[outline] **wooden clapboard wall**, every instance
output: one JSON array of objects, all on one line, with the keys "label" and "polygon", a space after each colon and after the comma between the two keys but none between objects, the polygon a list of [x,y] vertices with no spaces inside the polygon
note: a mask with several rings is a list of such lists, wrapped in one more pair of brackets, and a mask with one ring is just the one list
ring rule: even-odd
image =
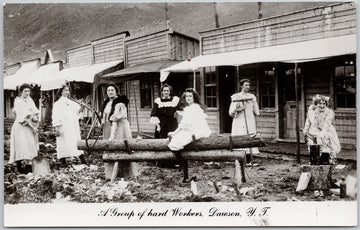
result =
[{"label": "wooden clapboard wall", "polygon": [[125,33],[121,33],[119,34],[118,34],[92,41],[93,56],[93,60],[94,64],[107,62],[117,60],[123,60],[124,58],[124,43],[126,34]]},{"label": "wooden clapboard wall", "polygon": [[92,47],[92,46],[90,43],[79,47],[77,47],[73,48],[66,51],[66,57],[67,67],[69,68],[86,65],[90,65],[93,64]]},{"label": "wooden clapboard wall", "polygon": [[351,34],[356,34],[356,7],[354,1],[349,3],[340,3],[329,6],[300,11],[283,15],[262,19],[222,28],[206,31],[200,33],[202,46],[201,49],[203,55],[210,54],[227,52],[276,45],[319,39],[327,37],[332,37]]},{"label": "wooden clapboard wall", "polygon": [[162,60],[185,60],[199,55],[199,41],[196,39],[186,35],[177,32],[172,29],[167,27],[159,30],[151,31],[147,33],[136,34],[132,35],[125,40],[126,65],[127,67],[139,64],[147,63]]},{"label": "wooden clapboard wall", "polygon": [[125,41],[126,57],[126,67],[132,66],[134,65],[167,59],[168,55],[167,47],[168,43],[168,30],[162,30],[164,31],[159,31],[151,34],[135,36],[131,36]]}]

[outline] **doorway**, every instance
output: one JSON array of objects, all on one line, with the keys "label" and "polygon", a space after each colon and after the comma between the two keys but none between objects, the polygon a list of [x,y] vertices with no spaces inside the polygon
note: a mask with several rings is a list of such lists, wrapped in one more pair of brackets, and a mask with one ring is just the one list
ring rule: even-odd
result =
[{"label": "doorway", "polygon": [[[295,83],[295,79],[294,64],[286,64],[282,65],[279,65],[279,75],[278,79],[279,91],[279,113],[280,119],[279,126],[279,137],[285,139],[292,140],[296,140],[296,104]],[[302,94],[301,81],[302,79],[301,68],[298,68],[298,75],[299,83],[298,81],[299,89],[298,95],[299,105],[299,125],[301,129],[304,119],[302,115],[303,113],[303,107]]]},{"label": "doorway", "polygon": [[237,83],[235,79],[236,79],[236,67],[228,66],[221,66],[223,67],[218,67],[218,71],[219,99],[219,109],[220,129],[220,133],[231,133],[232,121],[232,117],[230,117],[228,112],[231,102],[231,97],[235,92]]}]

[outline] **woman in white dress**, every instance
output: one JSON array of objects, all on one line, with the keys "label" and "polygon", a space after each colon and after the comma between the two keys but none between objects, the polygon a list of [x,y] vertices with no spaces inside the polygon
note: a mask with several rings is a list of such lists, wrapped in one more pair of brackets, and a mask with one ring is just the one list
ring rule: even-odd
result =
[{"label": "woman in white dress", "polygon": [[170,132],[169,135],[171,137],[171,141],[167,146],[172,150],[183,165],[184,173],[184,178],[183,182],[188,182],[188,165],[187,161],[181,160],[181,156],[179,152],[181,150],[187,145],[193,141],[193,135],[197,141],[200,138],[208,137],[212,134],[206,120],[207,116],[203,110],[200,105],[200,97],[196,91],[191,88],[185,90],[182,96],[182,100],[186,102],[186,105],[184,109],[182,114],[183,116],[180,123],[178,127],[174,132]]},{"label": "woman in white dress", "polygon": [[30,96],[31,86],[27,84],[20,85],[20,97],[16,97],[14,103],[14,112],[16,117],[13,125],[11,130],[10,145],[10,154],[9,163],[14,163],[15,161],[17,165],[17,169],[19,173],[27,173],[22,166],[23,160],[31,160],[38,155],[38,137],[36,129],[38,127],[39,115],[39,111],[36,107],[34,102]]},{"label": "woman in white dress", "polygon": [[327,97],[317,94],[313,99],[313,104],[309,106],[306,120],[305,125],[303,132],[307,140],[310,152],[310,145],[316,144],[320,145],[320,150],[321,154],[320,159],[320,164],[336,164],[337,156],[341,149],[340,144],[337,133],[335,128],[332,124],[334,117],[334,111],[328,108],[329,97]]},{"label": "woman in white dress", "polygon": [[81,163],[86,164],[86,161],[83,154],[83,151],[77,149],[77,143],[81,138],[80,132],[79,119],[82,108],[83,107],[69,99],[70,94],[70,90],[69,86],[64,86],[58,91],[57,95],[61,97],[54,103],[52,116],[53,126],[55,127],[56,131],[57,157],[60,161],[63,166],[66,166],[66,158],[71,157],[80,157]]},{"label": "woman in white dress", "polygon": [[[256,135],[256,124],[254,115],[259,116],[259,109],[257,101],[255,95],[249,93],[251,84],[249,79],[243,79],[240,81],[241,91],[242,92],[231,95],[231,99],[232,101],[229,110],[229,115],[233,118],[231,135]],[[246,160],[248,164],[251,164],[250,150],[252,154],[257,154],[260,152],[256,146],[252,148],[245,148],[246,154]],[[236,102],[236,100],[243,100],[240,102]]]}]

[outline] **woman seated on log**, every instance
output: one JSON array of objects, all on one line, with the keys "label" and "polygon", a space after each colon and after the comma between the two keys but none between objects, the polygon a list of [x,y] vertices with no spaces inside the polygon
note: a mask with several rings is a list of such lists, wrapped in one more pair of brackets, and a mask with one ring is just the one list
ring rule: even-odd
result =
[{"label": "woman seated on log", "polygon": [[[168,133],[171,139],[168,147],[176,154],[177,158],[181,159],[179,152],[181,150],[195,139],[197,140],[201,138],[208,137],[210,136],[211,132],[207,123],[205,119],[207,116],[204,112],[200,105],[200,97],[196,91],[191,88],[185,90],[182,96],[182,100],[186,101],[186,106],[183,111],[183,117],[180,123],[178,128],[173,132]],[[187,161],[183,161],[184,174],[184,178],[183,182],[187,182],[188,178],[187,171]]]},{"label": "woman seated on log", "polygon": [[11,130],[10,143],[10,154],[9,163],[13,163],[16,162],[17,170],[20,173],[27,173],[32,171],[31,167],[23,167],[24,160],[31,160],[38,155],[38,139],[37,130],[39,118],[39,111],[36,107],[34,102],[30,96],[31,86],[27,84],[20,85],[20,97],[16,97],[14,102],[14,106],[15,120]]},{"label": "woman seated on log", "polygon": [[80,105],[73,101],[69,99],[70,93],[70,87],[66,85],[58,90],[57,95],[58,100],[54,103],[53,108],[52,118],[53,124],[56,130],[57,158],[59,159],[62,166],[67,166],[66,158],[71,157],[79,157],[82,164],[87,164],[82,151],[77,149],[77,142],[81,140],[79,120],[81,112],[84,109]]},{"label": "woman seated on log", "polygon": [[329,98],[318,94],[313,99],[313,104],[309,106],[305,126],[303,132],[307,140],[310,152],[310,145],[316,144],[320,145],[320,150],[321,154],[320,158],[321,164],[336,164],[337,155],[340,151],[340,144],[337,133],[334,126],[332,124],[334,117],[334,112],[327,107],[329,102]]},{"label": "woman seated on log", "polygon": [[[129,122],[127,119],[127,107],[129,100],[125,95],[118,95],[119,90],[115,84],[111,83],[105,87],[108,98],[104,102],[102,112],[103,136],[104,139],[113,140],[119,140],[132,139],[132,135]],[[137,164],[132,162],[122,162],[119,165],[119,176],[123,178],[132,177],[137,176],[137,170],[136,168]],[[105,167],[111,167],[112,163],[105,163]]]}]

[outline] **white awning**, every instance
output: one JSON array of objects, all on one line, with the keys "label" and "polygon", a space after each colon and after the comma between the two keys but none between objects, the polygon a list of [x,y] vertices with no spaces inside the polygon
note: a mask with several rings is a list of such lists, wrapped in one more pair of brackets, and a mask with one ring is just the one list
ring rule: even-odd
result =
[{"label": "white awning", "polygon": [[60,64],[58,61],[57,63],[53,63],[44,65],[32,73],[25,79],[24,83],[33,84],[35,84],[41,86],[43,82],[50,80],[59,72],[60,72]]},{"label": "white awning", "polygon": [[202,55],[169,67],[165,69],[161,70],[161,74],[160,81],[162,82],[166,80],[170,72],[191,72],[203,67],[216,66],[239,66],[252,63],[273,62],[286,62],[295,63],[312,61],[342,55],[352,54],[356,53],[357,45],[356,34],[348,35],[314,40],[281,45],[271,46],[251,49],[232,52],[214,54],[210,55]]},{"label": "white awning", "polygon": [[32,73],[38,69],[40,64],[39,60],[33,60],[35,61],[26,62],[22,63],[21,67],[20,68],[15,74],[4,77],[4,79],[3,84],[4,82],[3,88],[7,90],[16,90],[16,87],[19,86],[24,83],[31,73]]},{"label": "white awning", "polygon": [[65,69],[59,72],[52,78],[45,81],[41,84],[41,90],[44,91],[55,89],[59,88],[67,82],[81,82],[94,83],[94,76],[108,69],[116,66],[123,62],[122,60],[114,61],[96,64],[76,67]]}]

